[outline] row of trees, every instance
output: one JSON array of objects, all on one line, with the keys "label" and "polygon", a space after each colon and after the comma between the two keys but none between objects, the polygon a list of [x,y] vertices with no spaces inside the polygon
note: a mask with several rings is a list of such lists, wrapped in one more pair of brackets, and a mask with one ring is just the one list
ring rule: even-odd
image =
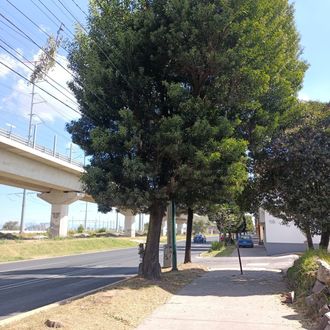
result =
[{"label": "row of trees", "polygon": [[[170,200],[175,200],[179,208],[187,210],[188,218],[187,237],[191,237],[193,214],[216,213],[222,205],[238,204],[243,211],[246,200],[240,197],[248,181],[249,164],[266,145],[275,131],[294,115],[297,104],[296,94],[301,85],[306,65],[300,58],[299,38],[294,26],[292,5],[286,0],[260,1],[233,0],[100,0],[91,2],[87,33],[78,30],[69,55],[70,65],[75,77],[70,86],[80,104],[81,118],[67,125],[73,141],[82,147],[91,160],[83,177],[86,191],[92,195],[102,211],[107,212],[113,207],[151,214],[142,271],[145,278],[160,279],[159,244],[162,218]],[[189,240],[185,260],[189,262]]]}]

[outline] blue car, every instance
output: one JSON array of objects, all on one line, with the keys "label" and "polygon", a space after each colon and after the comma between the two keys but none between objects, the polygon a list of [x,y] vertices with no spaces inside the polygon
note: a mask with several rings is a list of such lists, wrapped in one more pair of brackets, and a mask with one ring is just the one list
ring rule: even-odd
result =
[{"label": "blue car", "polygon": [[193,239],[193,243],[197,243],[201,244],[206,243],[206,237],[204,235],[200,234],[196,234]]},{"label": "blue car", "polygon": [[238,246],[241,247],[248,247],[253,248],[254,246],[254,244],[251,236],[249,235],[243,235],[239,237],[238,242]]}]

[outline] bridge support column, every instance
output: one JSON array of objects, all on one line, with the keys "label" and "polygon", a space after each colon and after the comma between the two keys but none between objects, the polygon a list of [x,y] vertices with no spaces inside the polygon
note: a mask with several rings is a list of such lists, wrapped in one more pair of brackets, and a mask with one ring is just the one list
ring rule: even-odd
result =
[{"label": "bridge support column", "polygon": [[177,223],[177,234],[182,235],[183,235],[183,223]]},{"label": "bridge support column", "polygon": [[162,220],[161,232],[161,236],[166,236],[167,232],[167,220],[166,215]]},{"label": "bridge support column", "polygon": [[52,190],[48,193],[42,193],[38,194],[38,197],[51,204],[52,208],[51,209],[50,232],[50,237],[66,237],[68,229],[68,214],[69,204],[70,204],[82,198],[84,194],[73,192],[64,192]]},{"label": "bridge support column", "polygon": [[120,214],[121,213],[125,216],[124,225],[124,232],[125,236],[131,237],[135,237],[135,215],[129,210],[120,210]]}]

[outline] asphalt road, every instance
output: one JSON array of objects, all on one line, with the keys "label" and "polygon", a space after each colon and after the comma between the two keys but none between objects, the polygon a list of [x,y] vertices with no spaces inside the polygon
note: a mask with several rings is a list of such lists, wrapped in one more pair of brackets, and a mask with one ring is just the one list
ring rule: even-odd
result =
[{"label": "asphalt road", "polygon": [[[114,283],[136,274],[139,261],[137,248],[131,248],[119,250],[78,255],[0,264],[0,320],[20,313],[29,311],[97,288]],[[198,255],[209,248],[209,244],[192,244],[192,258],[195,260]],[[183,262],[184,252],[184,243],[180,242],[177,249],[178,263]],[[163,254],[161,248],[160,257],[161,265],[163,261]]]}]

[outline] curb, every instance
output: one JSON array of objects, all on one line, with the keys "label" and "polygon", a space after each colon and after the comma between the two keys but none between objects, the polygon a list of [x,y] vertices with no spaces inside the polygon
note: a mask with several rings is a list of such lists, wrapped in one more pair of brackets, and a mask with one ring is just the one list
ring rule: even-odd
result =
[{"label": "curb", "polygon": [[0,328],[1,328],[15,321],[18,321],[25,318],[41,312],[46,311],[55,307],[56,307],[67,304],[73,301],[84,297],[111,287],[122,283],[127,281],[132,278],[137,277],[139,276],[137,275],[132,275],[122,280],[94,289],[90,290],[63,300],[56,302],[37,308],[30,311],[24,312],[17,315],[12,316],[0,321]]}]

